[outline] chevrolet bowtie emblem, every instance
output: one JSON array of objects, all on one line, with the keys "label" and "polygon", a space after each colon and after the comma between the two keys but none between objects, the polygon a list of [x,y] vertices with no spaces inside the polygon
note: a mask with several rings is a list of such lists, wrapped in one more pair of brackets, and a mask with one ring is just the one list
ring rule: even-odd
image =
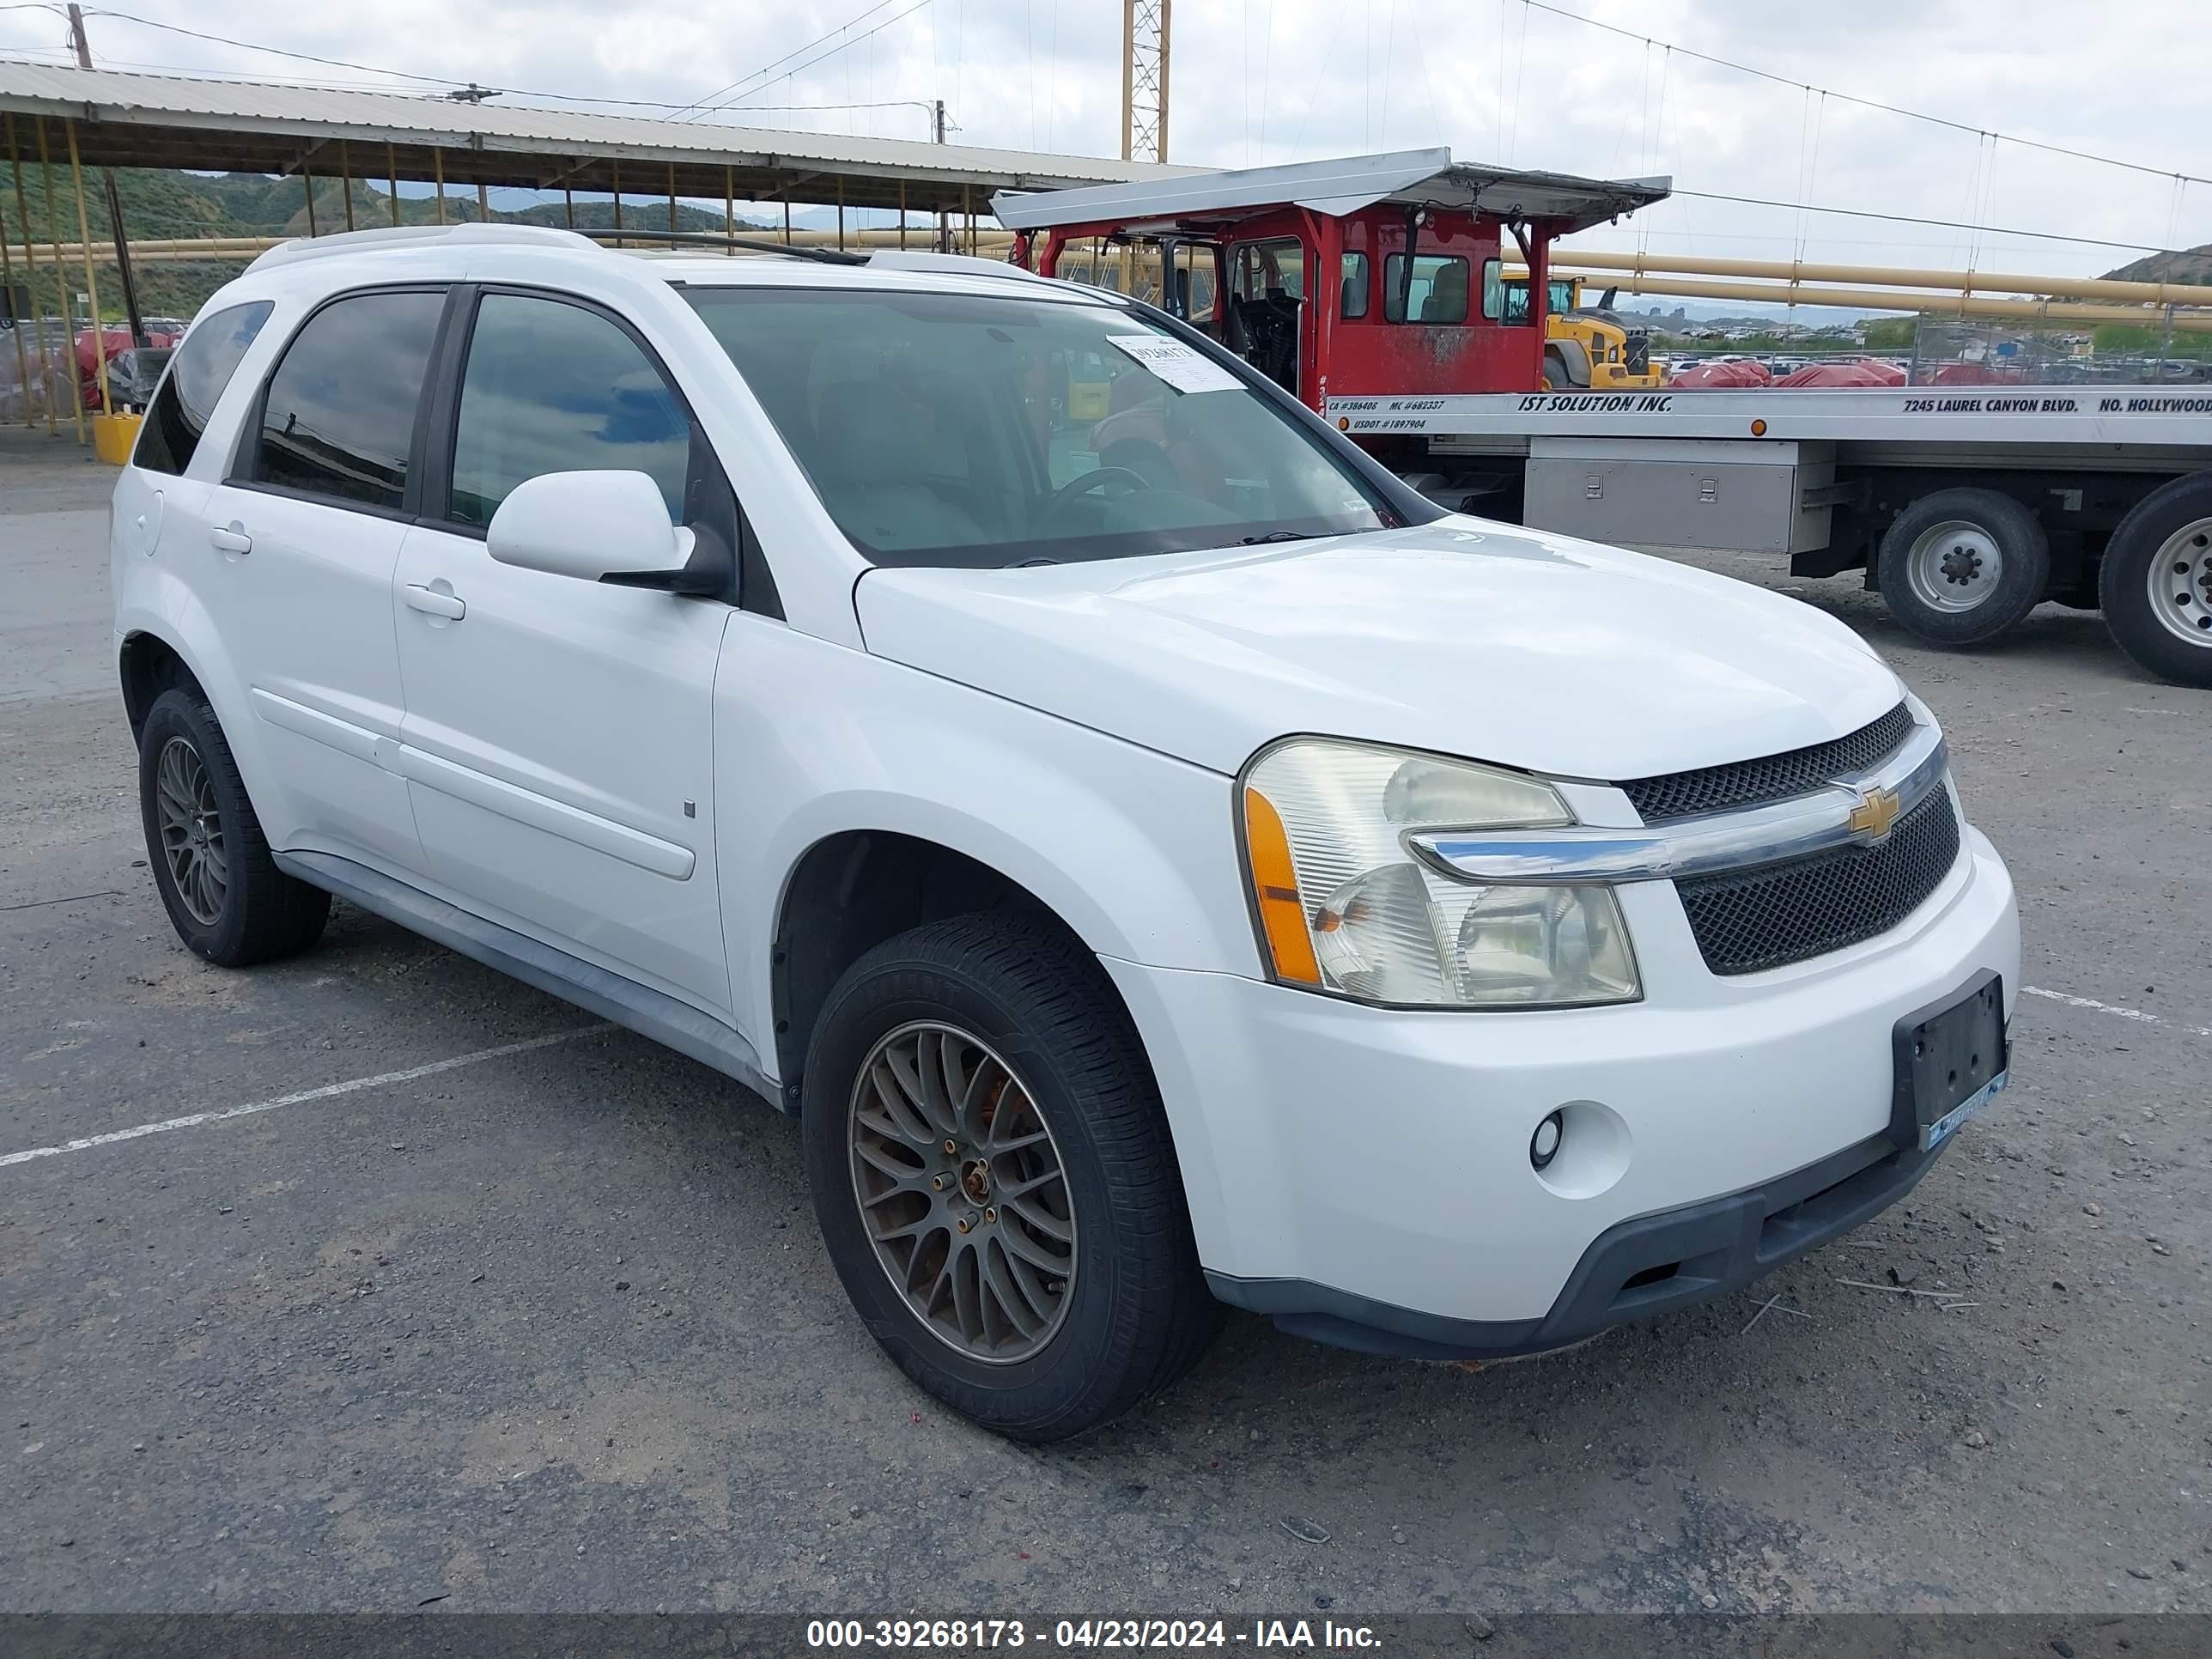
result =
[{"label": "chevrolet bowtie emblem", "polygon": [[1899,813],[1899,797],[1894,789],[1875,787],[1863,792],[1847,820],[1849,829],[1869,841],[1879,841],[1888,834]]}]

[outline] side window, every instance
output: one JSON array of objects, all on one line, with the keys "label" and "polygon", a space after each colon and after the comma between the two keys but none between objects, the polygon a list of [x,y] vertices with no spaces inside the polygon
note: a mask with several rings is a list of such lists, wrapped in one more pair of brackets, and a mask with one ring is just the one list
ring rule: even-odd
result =
[{"label": "side window", "polygon": [[1277,291],[1290,299],[1302,298],[1304,273],[1304,250],[1297,240],[1284,240],[1240,244],[1232,251],[1231,295],[1236,299],[1260,299]]},{"label": "side window", "polygon": [[252,475],[253,481],[393,511],[402,504],[416,419],[446,295],[438,290],[366,292],[340,298],[313,313],[289,344],[268,386]]},{"label": "side window", "polygon": [[1496,323],[1504,318],[1511,296],[1510,289],[1502,277],[1502,260],[1492,258],[1485,261],[1482,267],[1481,314],[1485,319]]},{"label": "side window", "polygon": [[526,479],[554,471],[605,470],[643,471],[659,486],[673,521],[682,521],[692,428],[684,406],[661,372],[632,337],[607,317],[576,304],[529,295],[491,292],[481,300],[462,378],[454,440],[449,518],[460,524],[486,526],[507,495]]},{"label": "side window", "polygon": [[141,468],[172,475],[181,474],[189,465],[215,405],[272,310],[273,302],[264,301],[229,307],[197,320],[173,356],[167,374],[148,410],[133,456],[133,464]]},{"label": "side window", "polygon": [[1385,319],[1396,324],[1410,319],[1426,325],[1465,324],[1468,313],[1468,261],[1462,256],[1418,255],[1414,257],[1411,284],[1402,310],[1400,295],[1405,269],[1405,255],[1391,254],[1384,263]]},{"label": "side window", "polygon": [[1348,252],[1342,255],[1340,271],[1340,316],[1345,319],[1359,319],[1366,316],[1369,305],[1369,261],[1365,253]]}]

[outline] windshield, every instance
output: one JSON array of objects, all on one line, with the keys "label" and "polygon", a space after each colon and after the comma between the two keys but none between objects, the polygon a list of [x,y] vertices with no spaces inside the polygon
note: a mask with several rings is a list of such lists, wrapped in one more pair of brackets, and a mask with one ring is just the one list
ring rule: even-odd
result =
[{"label": "windshield", "polygon": [[1042,297],[729,287],[683,290],[748,383],[841,530],[878,564],[981,567],[1115,557],[1370,530],[1389,522],[1384,503],[1356,472],[1250,386],[1181,339],[1116,306]]}]

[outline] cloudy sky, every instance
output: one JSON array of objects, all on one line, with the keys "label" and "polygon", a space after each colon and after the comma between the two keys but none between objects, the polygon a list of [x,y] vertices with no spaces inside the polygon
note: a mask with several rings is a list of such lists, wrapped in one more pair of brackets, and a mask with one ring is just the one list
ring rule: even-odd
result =
[{"label": "cloudy sky", "polygon": [[[2199,0],[1563,0],[1551,11],[1514,0],[1184,0],[1176,17],[1170,160],[1237,166],[1443,143],[1464,159],[1608,175],[1669,173],[1687,194],[1583,242],[1660,252],[2093,273],[2135,258],[2131,251],[2006,234],[2029,230],[2153,246],[2212,243],[2212,184],[2176,185],[2176,172],[2212,178],[2212,38]],[[1118,150],[1121,6],[1109,0],[839,0],[796,4],[737,0],[471,0],[473,3],[125,0],[131,16],[384,70],[507,88],[518,103],[559,93],[666,103],[714,100],[713,119],[767,126],[926,137],[927,100],[945,99],[959,142],[1103,155]],[[402,87],[422,83],[192,39],[104,12],[91,0],[91,41],[103,64]],[[64,60],[64,25],[50,9],[0,7],[0,55]],[[1959,229],[1754,207],[1715,197],[1747,197],[1963,222]],[[1957,131],[1822,94],[1822,89],[1943,116],[1972,131]],[[2074,160],[2010,141],[2024,139],[2137,163],[2147,172]],[[1785,85],[1696,60],[1669,46],[1766,70]],[[1613,23],[1637,38],[1607,32],[1560,11]]]}]

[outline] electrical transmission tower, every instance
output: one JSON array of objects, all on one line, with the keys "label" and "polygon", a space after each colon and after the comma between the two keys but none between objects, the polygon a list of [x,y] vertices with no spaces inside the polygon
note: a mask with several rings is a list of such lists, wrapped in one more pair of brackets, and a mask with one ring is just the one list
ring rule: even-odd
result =
[{"label": "electrical transmission tower", "polygon": [[1124,65],[1121,154],[1124,159],[1165,161],[1168,156],[1171,0],[1124,0]]}]

